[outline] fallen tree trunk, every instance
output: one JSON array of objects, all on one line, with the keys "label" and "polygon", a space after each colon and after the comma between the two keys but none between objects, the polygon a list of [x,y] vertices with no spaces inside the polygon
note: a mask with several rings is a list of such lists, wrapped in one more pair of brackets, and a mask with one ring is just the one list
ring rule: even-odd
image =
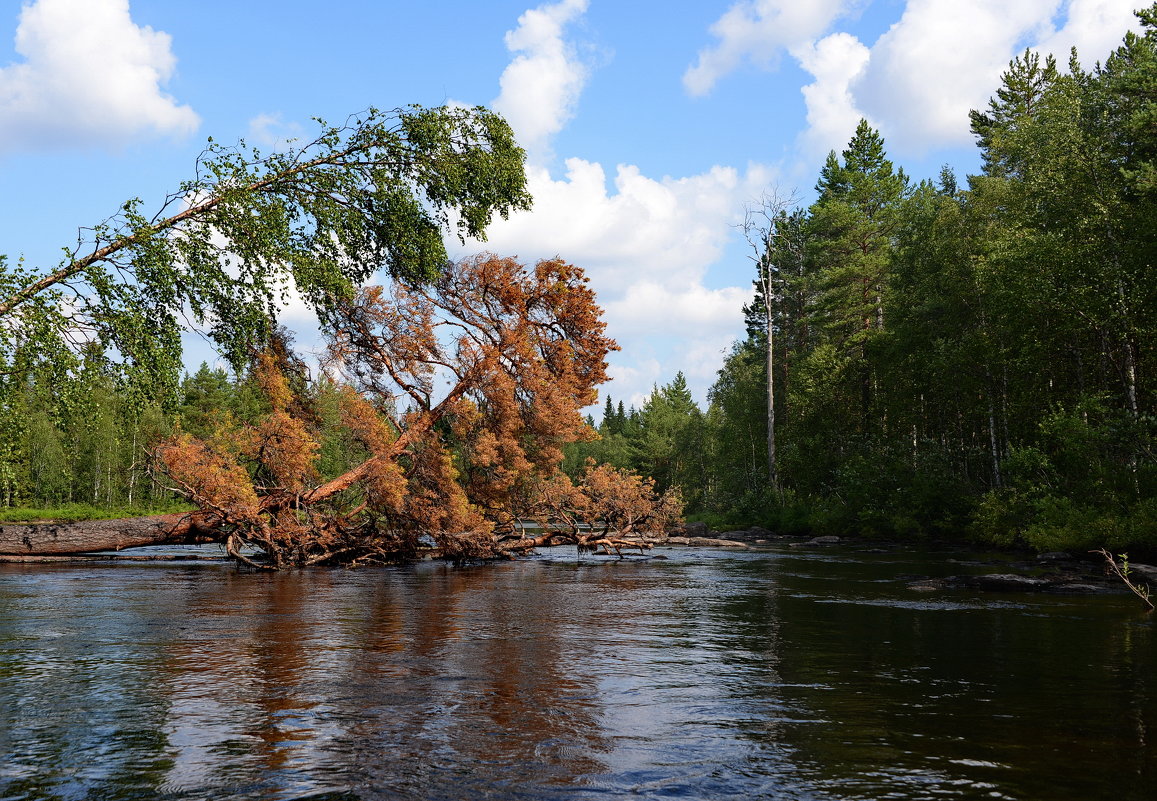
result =
[{"label": "fallen tree trunk", "polygon": [[65,522],[20,523],[0,524],[0,554],[19,555],[62,555],[121,550],[127,548],[166,544],[184,544],[219,540],[222,535],[216,532],[204,513],[194,512],[118,519]]},{"label": "fallen tree trunk", "polygon": [[[219,527],[218,519],[203,511],[118,519],[63,522],[59,521],[0,524],[0,562],[23,561],[53,561],[75,556],[147,546],[224,542],[229,535]],[[555,531],[540,536],[493,542],[492,551],[478,558],[512,557],[546,545],[569,543],[590,550],[602,546],[609,556],[612,550],[620,555],[620,548],[650,549],[651,544],[630,535],[586,534]],[[393,550],[366,542],[361,548],[350,548],[354,563],[393,562],[400,558],[445,557],[441,549],[420,549],[423,553],[411,553],[396,543]],[[343,552],[332,552],[304,562],[308,564],[337,561]]]},{"label": "fallen tree trunk", "polygon": [[106,564],[116,562],[160,562],[185,561],[208,562],[224,562],[230,559],[225,555],[190,553],[157,555],[153,554],[129,554],[100,552],[58,555],[34,555],[0,554],[0,564],[61,564],[94,563]]}]

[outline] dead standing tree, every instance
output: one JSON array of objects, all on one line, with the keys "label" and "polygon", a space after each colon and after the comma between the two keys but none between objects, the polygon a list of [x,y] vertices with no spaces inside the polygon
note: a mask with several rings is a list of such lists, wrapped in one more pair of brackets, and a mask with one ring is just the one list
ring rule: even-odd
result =
[{"label": "dead standing tree", "polygon": [[800,242],[789,234],[792,223],[799,221],[786,210],[796,202],[794,196],[783,199],[775,194],[764,194],[759,203],[747,206],[741,227],[745,238],[752,250],[751,257],[757,268],[755,301],[745,311],[749,318],[761,313],[762,333],[766,341],[766,382],[767,416],[766,459],[769,486],[778,493],[780,485],[776,449],[776,429],[775,334],[781,318],[780,302],[783,294],[784,267],[780,260],[787,260],[795,263],[803,260]]}]

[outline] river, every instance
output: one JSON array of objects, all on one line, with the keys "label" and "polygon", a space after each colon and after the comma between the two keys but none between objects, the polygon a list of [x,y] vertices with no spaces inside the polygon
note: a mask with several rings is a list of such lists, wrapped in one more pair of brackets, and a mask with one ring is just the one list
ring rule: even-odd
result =
[{"label": "river", "polygon": [[601,560],[561,548],[530,560],[462,568],[430,563],[410,567],[255,574],[222,564],[168,562],[95,565],[0,565],[0,799],[590,799],[615,797],[713,799],[1009,799],[1065,801],[1157,798],[1157,699],[1153,620],[1130,595],[1066,596],[911,590],[905,576],[961,572],[944,554],[782,549],[744,552],[669,548],[665,559]]}]

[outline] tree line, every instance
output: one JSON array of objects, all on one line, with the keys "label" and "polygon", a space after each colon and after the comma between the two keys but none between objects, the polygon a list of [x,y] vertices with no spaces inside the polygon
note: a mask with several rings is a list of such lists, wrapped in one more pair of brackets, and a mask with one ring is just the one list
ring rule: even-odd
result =
[{"label": "tree line", "polygon": [[0,464],[0,507],[35,509],[85,508],[86,513],[167,509],[178,504],[178,497],[153,473],[151,460],[153,446],[179,429],[206,435],[223,419],[254,420],[263,407],[250,375],[205,364],[179,382],[177,400],[172,406],[139,402],[99,352],[84,354],[66,381],[54,381],[42,375],[26,376],[17,388],[9,389],[1,418],[4,428]]},{"label": "tree line", "polygon": [[1012,61],[987,109],[970,114],[984,169],[962,182],[946,167],[936,180],[913,181],[888,158],[881,134],[862,120],[843,153],[830,153],[821,169],[814,203],[797,209],[772,197],[749,211],[747,231],[756,248],[755,300],[744,310],[748,334],[729,351],[703,411],[689,399],[681,376],[627,416],[608,402],[601,424],[601,457],[624,464],[655,465],[656,478],[681,487],[692,512],[721,526],[757,524],[785,531],[913,536],[950,535],[1039,548],[1157,545],[1157,431],[1154,344],[1157,331],[1157,5],[1138,14],[1144,27],[1090,71],[1072,55],[1066,68],[1029,50]]},{"label": "tree line", "polygon": [[[520,151],[503,122],[484,110],[414,110],[354,120],[285,155],[211,147],[190,180],[151,218],[133,200],[55,268],[37,271],[0,262],[0,428],[0,504],[163,504],[177,493],[199,506],[200,531],[234,535],[294,564],[359,549],[368,520],[377,552],[411,548],[420,529],[450,532],[449,519],[487,533],[484,542],[447,541],[446,546],[493,552],[519,547],[514,518],[539,516],[577,540],[581,514],[634,529],[646,515],[599,505],[617,496],[647,497],[653,519],[670,519],[673,500],[718,526],[756,524],[787,532],[970,536],[1037,548],[1155,543],[1157,524],[1153,351],[1157,240],[1157,5],[1139,14],[1144,27],[1091,71],[1027,51],[1012,62],[988,108],[970,115],[984,163],[981,174],[915,182],[889,160],[881,134],[863,120],[843,153],[828,155],[811,205],[799,209],[771,198],[749,211],[747,230],[756,257],[755,300],[744,310],[748,334],[728,352],[702,411],[679,374],[635,409],[606,398],[600,423],[575,416],[605,375],[603,326],[580,270],[557,260],[527,267],[491,255],[451,264],[439,237],[448,228],[479,237],[489,216],[528,206]],[[288,345],[271,327],[271,306],[291,278],[320,317],[341,381],[308,380]],[[203,320],[231,363],[231,373],[204,367],[177,386],[178,314]],[[394,282],[369,294],[358,286],[378,267]],[[432,379],[454,377],[460,388],[437,400]],[[157,442],[166,443],[158,473],[148,458]],[[165,209],[185,198],[202,198],[174,214]],[[439,339],[438,330],[458,331],[456,343]]]}]

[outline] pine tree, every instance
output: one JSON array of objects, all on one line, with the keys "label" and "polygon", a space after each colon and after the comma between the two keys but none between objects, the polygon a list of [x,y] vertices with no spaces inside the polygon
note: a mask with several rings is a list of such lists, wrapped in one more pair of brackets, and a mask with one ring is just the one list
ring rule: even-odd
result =
[{"label": "pine tree", "polygon": [[830,156],[817,186],[820,196],[811,208],[806,231],[808,243],[807,257],[815,274],[819,296],[811,319],[833,349],[839,370],[858,387],[859,413],[853,429],[865,433],[871,429],[872,404],[877,382],[871,360],[872,342],[885,327],[885,298],[900,206],[908,192],[908,178],[888,160],[881,135],[862,119],[840,161]]},{"label": "pine tree", "polygon": [[971,129],[978,139],[978,145],[981,149],[985,173],[989,175],[1004,176],[1018,173],[1023,167],[1023,162],[1004,149],[1004,137],[1032,119],[1039,112],[1042,99],[1059,78],[1055,58],[1051,55],[1046,56],[1042,66],[1040,55],[1026,48],[1023,55],[1013,59],[1008,69],[1002,76],[1002,84],[990,101],[987,113],[974,110],[970,111]]}]

